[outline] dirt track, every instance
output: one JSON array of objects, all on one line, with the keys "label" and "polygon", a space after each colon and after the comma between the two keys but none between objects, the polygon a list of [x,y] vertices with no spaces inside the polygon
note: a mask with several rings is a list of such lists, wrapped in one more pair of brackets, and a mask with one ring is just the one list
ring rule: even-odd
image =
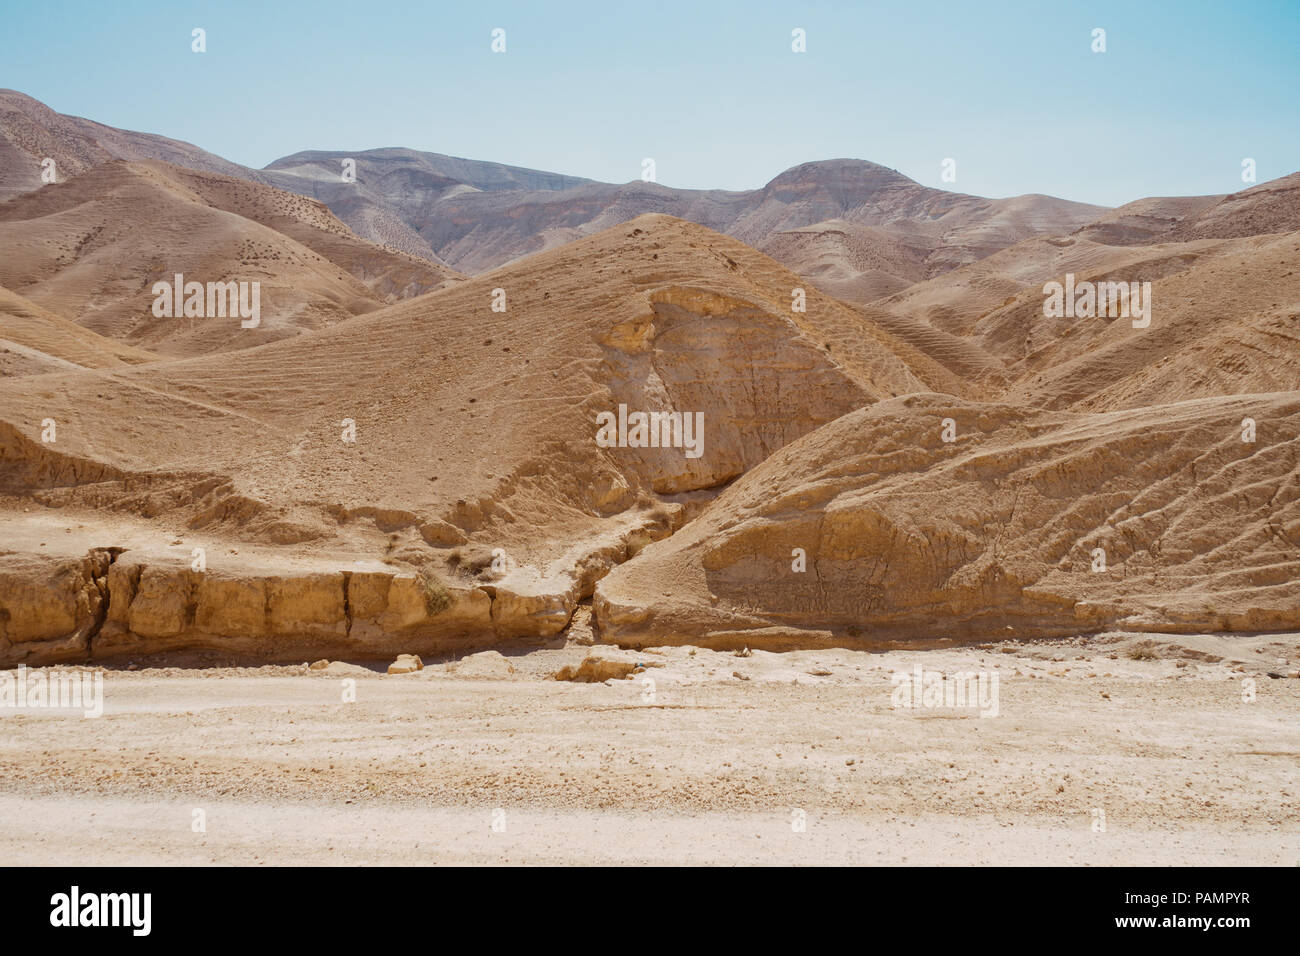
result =
[{"label": "dirt track", "polygon": [[[53,711],[0,709],[0,854],[14,863],[453,863],[457,862],[1287,864],[1299,862],[1300,679],[1265,675],[1294,672],[1300,659],[1300,636],[1155,638],[1144,650],[1133,636],[873,654],[836,650],[739,656],[687,648],[639,652],[573,647],[504,658],[491,652],[400,677],[337,662],[321,673],[298,667],[114,670],[105,674],[105,716],[92,720]],[[981,718],[976,710],[892,708],[892,674],[918,665],[931,672],[982,671],[999,676],[998,716]],[[656,664],[626,680],[585,684],[544,679],[592,652],[609,659]],[[341,702],[347,679],[356,679],[356,703]],[[192,830],[194,809],[205,811],[206,833]],[[1242,700],[1245,678],[1256,680],[1256,700]],[[1094,831],[1097,810],[1105,811],[1106,831]]]}]

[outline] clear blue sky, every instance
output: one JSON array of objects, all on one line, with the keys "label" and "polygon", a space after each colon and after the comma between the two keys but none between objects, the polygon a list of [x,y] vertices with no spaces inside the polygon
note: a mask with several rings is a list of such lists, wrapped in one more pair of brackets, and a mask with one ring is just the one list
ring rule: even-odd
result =
[{"label": "clear blue sky", "polygon": [[[1060,2],[694,2],[385,2],[377,0],[150,2],[107,0],[6,2],[0,16],[0,84],[31,94],[59,111],[185,140],[254,168],[301,149],[345,149],[404,146],[621,182],[639,178],[643,156],[655,158],[659,182],[678,187],[752,188],[801,161],[838,157],[864,158],[898,169],[923,183],[992,197],[1036,192],[1113,205],[1143,196],[1230,192],[1241,189],[1240,160],[1255,158],[1260,182],[1300,170],[1300,0]],[[958,161],[955,185],[940,181],[940,162],[948,156]],[[207,29],[207,53],[190,52],[191,28]],[[1090,51],[1092,28],[1107,29],[1107,53]],[[807,53],[791,53],[791,29],[807,30]],[[506,29],[507,53],[492,54],[490,32]]]}]

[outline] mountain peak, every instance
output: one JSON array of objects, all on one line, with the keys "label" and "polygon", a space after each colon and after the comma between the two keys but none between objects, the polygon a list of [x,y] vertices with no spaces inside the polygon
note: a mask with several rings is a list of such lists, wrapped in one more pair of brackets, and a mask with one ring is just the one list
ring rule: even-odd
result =
[{"label": "mountain peak", "polygon": [[857,187],[877,188],[888,185],[901,184],[915,184],[915,181],[893,169],[866,160],[847,158],[838,158],[808,162],[789,168],[771,180],[766,188],[778,188],[796,185],[812,185],[835,186],[851,184]]}]

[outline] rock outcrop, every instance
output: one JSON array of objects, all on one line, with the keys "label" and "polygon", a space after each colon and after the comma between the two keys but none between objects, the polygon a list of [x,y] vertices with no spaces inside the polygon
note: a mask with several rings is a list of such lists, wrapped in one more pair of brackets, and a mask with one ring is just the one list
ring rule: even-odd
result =
[{"label": "rock outcrop", "polygon": [[[652,544],[597,585],[593,612],[603,640],[625,644],[687,643],[720,646],[778,647],[1058,635],[1122,627],[1159,631],[1295,629],[1300,621],[1300,395],[1283,393],[1200,400],[1119,413],[1083,415],[968,403],[937,395],[912,395],[851,413],[776,452],[718,497],[701,517],[668,540]],[[1255,422],[1254,440],[1244,442],[1243,419]]]},{"label": "rock outcrop", "polygon": [[121,658],[179,651],[211,651],[242,659],[296,661],[312,655],[346,659],[376,659],[406,650],[435,653],[516,643],[528,646],[564,628],[583,591],[575,579],[476,585],[430,571],[308,570],[282,572],[245,566],[236,571],[196,571],[184,563],[98,548],[82,558],[43,558],[25,555],[0,557],[0,666]]}]

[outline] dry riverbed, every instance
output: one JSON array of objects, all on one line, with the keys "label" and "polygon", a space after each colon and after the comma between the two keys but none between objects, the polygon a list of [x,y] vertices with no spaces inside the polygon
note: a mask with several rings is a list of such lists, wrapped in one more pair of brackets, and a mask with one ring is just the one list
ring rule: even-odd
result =
[{"label": "dry riverbed", "polygon": [[[15,864],[861,863],[1297,864],[1300,857],[1300,635],[1124,635],[1085,639],[880,652],[827,650],[739,655],[685,647],[642,650],[573,646],[509,656],[488,652],[391,676],[379,665],[159,667],[104,670],[104,716],[0,707],[0,856]],[[986,693],[997,675],[995,707],[899,707],[893,676],[919,667],[927,674],[982,673]],[[590,682],[553,679],[564,668]],[[612,663],[581,668],[589,655]]]}]

